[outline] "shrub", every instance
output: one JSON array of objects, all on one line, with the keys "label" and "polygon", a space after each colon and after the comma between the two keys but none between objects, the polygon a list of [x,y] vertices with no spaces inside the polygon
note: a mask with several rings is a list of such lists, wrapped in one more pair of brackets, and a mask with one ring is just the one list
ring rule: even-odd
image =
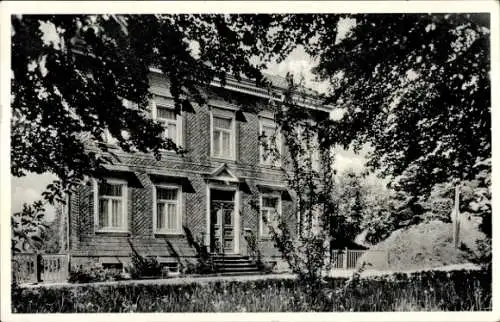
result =
[{"label": "shrub", "polygon": [[276,264],[276,263],[268,259],[264,258],[258,244],[258,239],[252,231],[247,231],[244,236],[247,243],[247,249],[249,257],[255,262],[259,270],[268,273],[272,272]]},{"label": "shrub", "polygon": [[135,252],[134,251],[131,255],[132,264],[129,268],[129,272],[132,278],[155,277],[161,276],[162,272],[162,267],[161,263],[159,263],[157,259],[153,257],[144,257]]},{"label": "shrub", "polygon": [[[469,263],[468,253],[454,247],[453,240],[453,229],[452,224],[434,220],[430,222],[417,225],[395,231],[387,239],[372,247],[371,250],[385,250],[389,252],[389,268],[396,270],[409,270],[420,269],[424,267],[434,268],[448,265]],[[377,253],[367,252],[361,257],[360,262],[365,262],[371,264],[372,269],[386,269],[386,261]],[[480,234],[475,230],[463,224],[462,227],[461,239],[468,245],[475,245],[475,239],[479,238]]]},{"label": "shrub", "polygon": [[94,264],[94,265],[87,267],[80,266],[71,270],[69,275],[68,282],[73,283],[87,283],[94,282],[113,281],[122,279],[121,274],[113,270],[104,269],[101,265]]}]

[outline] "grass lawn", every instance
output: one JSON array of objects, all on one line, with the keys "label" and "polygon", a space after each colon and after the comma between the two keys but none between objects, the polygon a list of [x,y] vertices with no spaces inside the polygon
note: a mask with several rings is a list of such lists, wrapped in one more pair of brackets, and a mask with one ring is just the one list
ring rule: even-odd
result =
[{"label": "grass lawn", "polygon": [[127,285],[85,285],[68,287],[48,288],[43,287],[14,289],[12,295],[12,313],[105,312],[293,312],[326,311],[434,311],[491,310],[491,275],[483,271],[473,271],[461,270],[449,272],[425,272],[408,274],[396,274],[380,277],[364,278],[345,284],[346,279],[333,279],[328,281],[321,291],[312,296],[311,287],[293,279],[275,279],[248,281],[222,281],[201,284],[196,282],[180,285],[131,284]]}]

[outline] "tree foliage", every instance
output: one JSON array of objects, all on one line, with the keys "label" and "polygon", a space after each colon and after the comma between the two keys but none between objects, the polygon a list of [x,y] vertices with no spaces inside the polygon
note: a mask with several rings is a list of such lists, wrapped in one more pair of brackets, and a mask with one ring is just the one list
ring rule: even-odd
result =
[{"label": "tree foliage", "polygon": [[[46,200],[62,199],[62,192],[68,191],[85,176],[97,176],[105,163],[111,162],[106,143],[106,131],[110,132],[124,151],[152,152],[159,158],[161,148],[183,150],[161,136],[161,125],[147,117],[149,92],[149,67],[156,66],[167,75],[169,88],[179,109],[204,100],[203,88],[217,76],[224,83],[226,73],[262,81],[261,69],[273,58],[284,59],[297,46],[303,45],[306,52],[318,61],[315,74],[332,85],[324,100],[343,109],[345,115],[339,120],[324,120],[317,126],[323,146],[340,144],[358,149],[366,143],[374,149],[368,156],[368,167],[391,179],[391,185],[395,190],[393,205],[389,207],[392,227],[415,222],[416,216],[426,212],[425,204],[437,184],[475,181],[474,193],[480,201],[484,229],[491,228],[491,212],[489,184],[491,176],[490,30],[488,16],[484,14],[395,14],[291,15],[88,15],[12,16],[12,128],[11,171],[14,176],[22,176],[29,172],[55,174],[60,178],[49,186],[44,196]],[[56,40],[47,40],[40,27],[48,23],[55,28]],[[311,189],[313,180],[298,179],[290,182],[298,189]],[[314,204],[323,201],[320,193],[317,200],[304,200],[299,211],[310,212]],[[350,31],[342,37],[340,27],[347,17],[356,21]],[[83,137],[90,137],[98,150],[87,150]],[[288,118],[283,114],[281,126],[286,134]]]},{"label": "tree foliage", "polygon": [[396,190],[399,203],[395,209],[404,221],[425,212],[421,204],[426,201],[435,185],[448,182],[453,184],[474,179],[482,171],[492,171],[486,167],[491,155],[490,23],[488,14],[465,14],[365,14],[347,15],[356,22],[346,35],[339,35],[341,23],[345,16],[338,15],[324,15],[290,16],[283,20],[284,26],[275,38],[277,46],[283,46],[292,37],[296,44],[304,44],[305,51],[318,61],[315,72],[320,79],[328,81],[331,86],[324,100],[343,109],[345,115],[339,120],[331,121],[328,138],[346,147],[352,146],[357,150],[367,143],[372,147],[367,165],[389,179],[391,186]]},{"label": "tree foliage", "polygon": [[356,148],[368,142],[373,148],[368,164],[373,169],[380,170],[381,175],[392,177],[391,183],[394,188],[408,193],[411,198],[409,205],[417,214],[422,212],[418,204],[428,197],[433,186],[438,183],[473,179],[478,172],[475,165],[491,157],[491,132],[489,60],[489,23],[484,15],[462,14],[453,15],[435,14],[431,15],[402,14],[398,15],[355,15],[356,26],[351,30],[351,34],[335,45],[319,47],[319,64],[316,70],[322,78],[336,78],[334,93],[328,98],[345,108],[345,116],[330,130],[346,145],[353,144]]},{"label": "tree foliage", "polygon": [[[227,74],[261,80],[260,66],[250,61],[261,50],[270,21],[265,16],[183,15],[12,15],[12,67],[11,174],[18,177],[31,173],[52,173],[59,178],[47,186],[42,196],[42,203],[64,202],[64,193],[68,193],[86,177],[101,177],[105,164],[114,163],[113,152],[107,144],[110,136],[117,140],[118,147],[127,152],[154,153],[157,158],[161,157],[160,149],[183,151],[170,140],[163,137],[163,127],[149,117],[149,76],[151,67],[159,68],[168,78],[166,85],[174,98],[177,111],[190,106],[190,101],[204,102],[203,90],[216,76],[224,83]],[[25,207],[26,213],[22,217],[30,218],[31,212]],[[197,51],[193,44],[199,45]]]},{"label": "tree foliage", "polygon": [[43,244],[43,237],[48,228],[47,223],[43,220],[45,210],[41,201],[37,201],[31,205],[27,204],[24,204],[22,211],[14,213],[11,217],[11,228],[12,232],[11,249],[11,253],[28,252],[34,252],[42,248]]},{"label": "tree foliage", "polygon": [[[292,76],[288,75],[287,80],[289,85],[283,102],[279,102],[270,106],[274,113],[278,131],[273,136],[273,141],[280,135],[285,148],[283,154],[279,154],[277,150],[264,144],[265,151],[274,159],[280,158],[296,208],[292,213],[275,214],[276,219],[266,221],[275,245],[289,265],[292,270],[302,280],[312,287],[310,292],[318,292],[317,286],[322,280],[323,274],[329,270],[330,264],[330,255],[332,244],[332,236],[339,228],[333,218],[335,214],[334,192],[335,186],[332,163],[333,151],[328,141],[321,140],[323,136],[325,118],[319,117],[314,111],[303,108],[299,103],[305,95],[303,84],[303,79],[297,83]],[[315,159],[314,153],[321,151],[319,167],[314,165]],[[290,225],[291,217],[297,218],[295,227]]]},{"label": "tree foliage", "polygon": [[[224,81],[227,73],[239,78],[243,76],[260,80],[259,66],[249,61],[258,54],[268,27],[261,16],[185,15],[127,15],[123,16],[105,15],[24,15],[12,17],[12,128],[11,171],[14,176],[22,176],[28,173],[54,173],[59,179],[47,187],[45,199],[62,201],[62,192],[69,192],[84,176],[97,176],[105,163],[112,162],[108,154],[107,131],[118,141],[119,147],[125,151],[153,152],[159,158],[161,149],[179,149],[171,141],[162,137],[162,127],[148,116],[149,82],[150,67],[158,67],[168,78],[168,86],[179,110],[193,100],[203,102],[202,88],[218,77]],[[97,144],[97,151],[86,150],[85,141],[89,139]],[[193,49],[192,43],[198,44],[198,50]]]},{"label": "tree foliage", "polygon": [[335,219],[338,229],[332,236],[335,240],[336,244],[336,248],[344,248],[355,240],[356,236],[361,232],[362,223],[366,212],[371,210],[366,208],[366,200],[368,191],[362,181],[362,176],[351,169],[341,173],[337,182],[335,192],[335,200],[337,209]]}]

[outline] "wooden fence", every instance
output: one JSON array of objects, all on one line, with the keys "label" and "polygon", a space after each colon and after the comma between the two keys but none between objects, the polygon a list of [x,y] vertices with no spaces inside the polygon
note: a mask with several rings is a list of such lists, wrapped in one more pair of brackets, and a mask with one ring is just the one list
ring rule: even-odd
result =
[{"label": "wooden fence", "polygon": [[43,254],[42,257],[43,268],[41,276],[42,281],[47,282],[57,282],[66,281],[69,276],[69,256],[66,254]]},{"label": "wooden fence", "polygon": [[69,270],[69,254],[43,254],[25,253],[23,254],[16,254],[13,258],[12,263],[13,277],[20,283],[51,282],[62,282],[68,280]]},{"label": "wooden fence", "polygon": [[335,269],[354,269],[358,267],[360,258],[366,253],[377,257],[377,260],[383,262],[384,266],[388,267],[388,252],[383,250],[355,250],[344,249],[340,250],[332,250],[331,260],[332,268]]}]

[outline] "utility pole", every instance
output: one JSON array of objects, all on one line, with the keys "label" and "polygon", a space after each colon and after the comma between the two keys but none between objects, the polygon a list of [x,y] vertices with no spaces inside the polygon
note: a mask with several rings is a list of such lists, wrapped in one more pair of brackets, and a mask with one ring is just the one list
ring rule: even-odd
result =
[{"label": "utility pole", "polygon": [[453,228],[453,240],[455,248],[459,247],[460,240],[459,242],[460,236],[460,222],[459,203],[460,191],[458,183],[455,189],[455,194],[454,209],[452,218]]}]

